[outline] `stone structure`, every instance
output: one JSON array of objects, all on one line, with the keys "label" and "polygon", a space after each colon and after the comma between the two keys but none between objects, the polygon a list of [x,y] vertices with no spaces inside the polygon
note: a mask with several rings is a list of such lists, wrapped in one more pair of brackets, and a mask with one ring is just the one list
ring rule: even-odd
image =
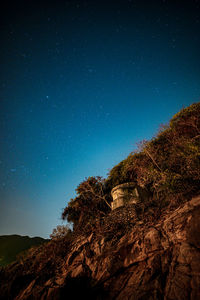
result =
[{"label": "stone structure", "polygon": [[116,209],[117,208],[126,204],[137,203],[140,201],[141,195],[140,196],[141,192],[140,189],[134,182],[130,183],[132,182],[128,183],[121,184],[117,186],[112,189],[111,193],[113,200],[113,201],[111,204],[112,210]]}]

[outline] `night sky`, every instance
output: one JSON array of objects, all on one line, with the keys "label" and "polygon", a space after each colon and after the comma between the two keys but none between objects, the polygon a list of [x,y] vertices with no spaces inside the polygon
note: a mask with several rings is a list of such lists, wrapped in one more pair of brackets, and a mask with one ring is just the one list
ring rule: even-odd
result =
[{"label": "night sky", "polygon": [[0,171],[0,234],[17,234],[48,237],[54,227],[61,223],[61,212],[71,198],[75,196],[75,188],[85,177],[98,175],[106,177],[110,169],[135,149],[139,141],[152,138],[157,132],[161,123],[167,123],[180,109],[200,100],[200,1],[137,0],[109,1],[19,1],[7,1],[7,7],[0,7],[1,34],[0,63]]}]

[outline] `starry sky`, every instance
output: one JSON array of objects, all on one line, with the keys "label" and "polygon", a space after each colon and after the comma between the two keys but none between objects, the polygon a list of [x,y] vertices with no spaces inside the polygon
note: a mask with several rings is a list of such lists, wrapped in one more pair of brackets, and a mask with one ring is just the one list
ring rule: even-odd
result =
[{"label": "starry sky", "polygon": [[98,175],[106,177],[110,169],[135,149],[139,141],[152,138],[158,131],[160,124],[166,124],[174,114],[182,108],[200,100],[200,0],[187,0],[164,0],[66,1],[20,1],[7,1],[7,6],[1,7],[0,87],[0,234],[17,234],[48,237],[54,227],[61,223],[61,212],[71,198],[75,196],[75,188],[85,177]]}]

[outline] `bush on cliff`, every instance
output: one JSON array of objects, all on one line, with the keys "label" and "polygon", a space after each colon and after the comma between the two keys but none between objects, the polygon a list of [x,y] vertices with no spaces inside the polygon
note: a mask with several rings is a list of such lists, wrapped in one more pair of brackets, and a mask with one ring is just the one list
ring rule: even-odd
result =
[{"label": "bush on cliff", "polygon": [[77,189],[77,197],[71,200],[63,212],[62,217],[68,221],[73,223],[75,228],[79,226],[84,227],[110,211],[110,192],[112,188],[119,184],[127,182],[134,182],[140,186],[148,190],[151,195],[151,202],[149,202],[149,207],[153,202],[157,207],[162,208],[167,205],[176,205],[187,198],[199,193],[200,181],[200,103],[195,103],[190,106],[182,110],[173,117],[168,125],[161,128],[157,136],[148,141],[141,142],[137,151],[132,152],[128,157],[112,168],[108,175],[106,181],[100,177],[90,177],[81,183]]},{"label": "bush on cliff", "polygon": [[143,141],[140,146],[137,152],[133,152],[129,156],[110,171],[107,181],[107,183],[111,188],[118,184],[130,181],[134,181],[139,185],[147,188],[153,193],[153,198],[162,204],[163,200],[169,199],[171,194],[172,197],[180,200],[188,196],[199,193],[200,179],[200,103],[196,103],[182,110],[172,118],[169,124],[160,130],[159,134],[150,141]]},{"label": "bush on cliff", "polygon": [[76,190],[77,194],[77,198],[71,199],[67,206],[64,210],[62,214],[62,218],[67,220],[68,222],[72,222],[74,226],[74,230],[78,228],[83,229],[87,225],[91,225],[93,221],[97,218],[105,215],[111,209],[110,204],[110,198],[109,194],[106,194],[104,186],[105,180],[100,177],[89,177],[84,181],[80,183]]}]

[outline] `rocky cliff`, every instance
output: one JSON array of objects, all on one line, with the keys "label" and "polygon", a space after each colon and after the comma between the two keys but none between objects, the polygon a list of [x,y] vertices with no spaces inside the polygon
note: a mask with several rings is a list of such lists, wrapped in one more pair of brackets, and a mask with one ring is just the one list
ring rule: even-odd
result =
[{"label": "rocky cliff", "polygon": [[[42,248],[43,253],[36,254],[41,257],[47,250],[47,255],[37,263],[35,261],[36,253],[22,262],[16,263],[5,269],[1,269],[0,279],[1,283],[0,292],[2,299],[14,299],[18,300],[31,299],[77,299],[84,297],[88,299],[161,299],[169,300],[200,299],[200,197],[196,197],[173,210],[165,210],[157,220],[151,222],[137,219],[130,212],[128,221],[130,225],[122,235],[119,226],[117,230],[107,230],[107,234],[101,231],[97,235],[94,231],[89,234],[80,234],[75,238],[66,252],[58,258],[55,247],[55,259],[54,263],[52,256],[48,258],[48,246]],[[111,216],[114,220],[118,215],[118,225],[126,212],[118,208]],[[134,219],[133,223],[129,221]]]}]

